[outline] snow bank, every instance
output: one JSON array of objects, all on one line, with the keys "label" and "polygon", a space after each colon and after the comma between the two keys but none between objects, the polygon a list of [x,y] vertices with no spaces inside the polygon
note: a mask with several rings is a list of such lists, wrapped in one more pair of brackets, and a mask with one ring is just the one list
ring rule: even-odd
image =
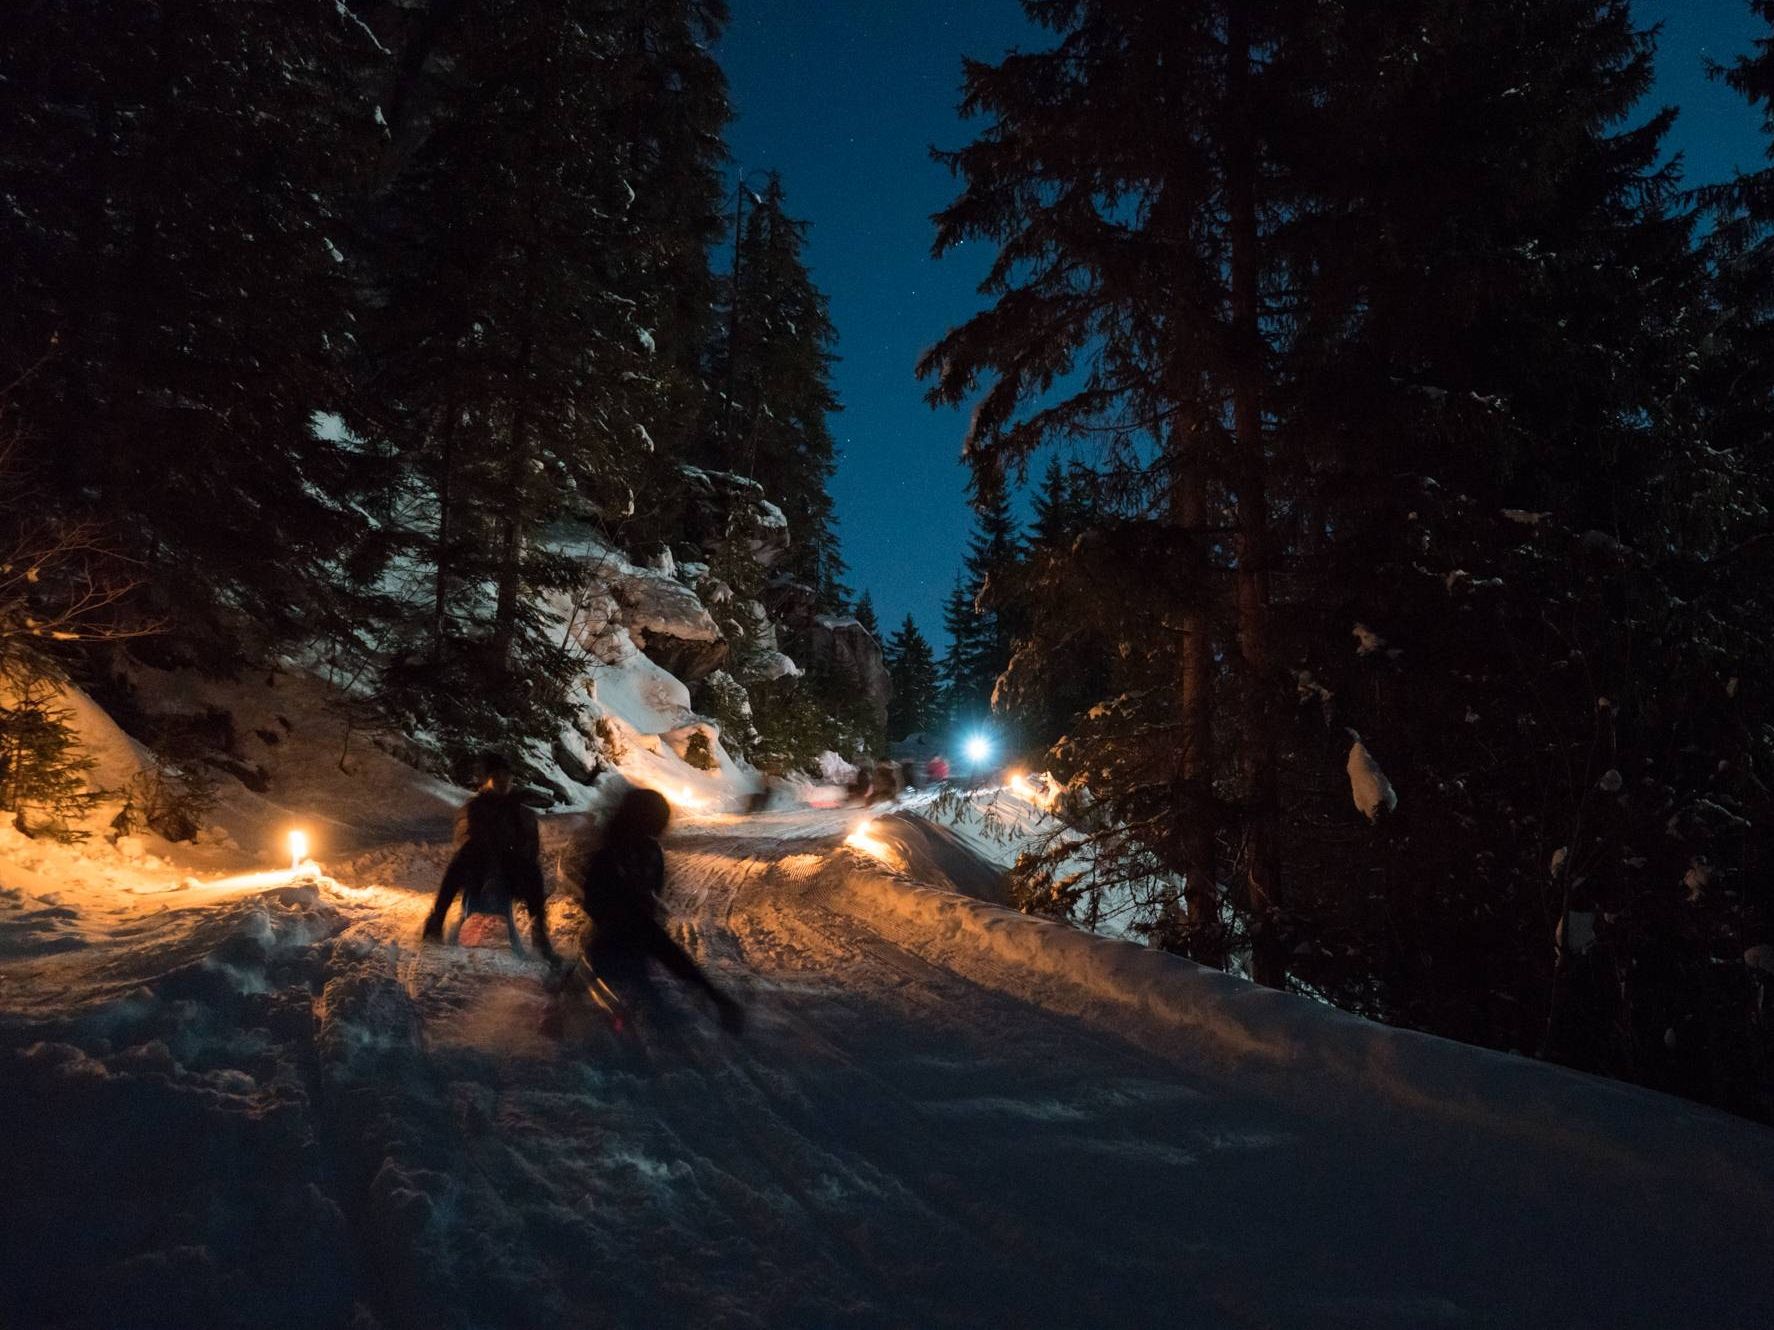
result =
[{"label": "snow bank", "polygon": [[[1705,1174],[1718,1186],[1753,1194],[1761,1205],[1774,1203],[1774,1140],[1764,1128],[1624,1084],[1369,1021],[1312,1001],[1264,988],[1177,957],[906,881],[854,863],[831,876],[834,903],[901,946],[981,984],[1075,1016],[1198,1063],[1204,1055],[1248,1077],[1268,1078],[1276,1092],[1309,1107],[1331,1100],[1368,1110],[1426,1112],[1497,1137],[1530,1139],[1610,1165]],[[1743,1146],[1760,1146],[1761,1168],[1746,1167]]]}]

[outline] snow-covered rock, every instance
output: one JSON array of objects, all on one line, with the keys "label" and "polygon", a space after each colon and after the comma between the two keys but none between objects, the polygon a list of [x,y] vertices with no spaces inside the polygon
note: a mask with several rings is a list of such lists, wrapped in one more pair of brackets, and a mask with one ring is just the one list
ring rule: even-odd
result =
[{"label": "snow-covered rock", "polygon": [[1395,809],[1398,801],[1396,791],[1358,734],[1351,730],[1349,733],[1353,741],[1346,763],[1346,769],[1350,782],[1352,799],[1356,809],[1372,823],[1377,823],[1381,817]]},{"label": "snow-covered rock", "polygon": [[749,553],[765,569],[776,565],[791,547],[787,518],[777,505],[769,501],[762,486],[754,480],[736,474],[680,465],[679,470],[689,495],[689,538],[711,553],[724,548],[730,539],[743,538]]},{"label": "snow-covered rock", "polygon": [[831,668],[856,680],[858,690],[869,703],[880,725],[885,725],[888,705],[892,697],[892,686],[879,642],[855,619],[821,615],[815,617],[808,632],[808,652],[813,663]]},{"label": "snow-covered rock", "polygon": [[656,567],[639,567],[590,531],[552,532],[548,544],[558,552],[581,559],[584,581],[566,617],[571,638],[598,659],[621,658],[620,646],[609,641],[617,624],[626,631],[631,643],[681,680],[692,683],[723,665],[729,649],[720,629],[697,594],[675,576],[676,568],[666,551]]}]

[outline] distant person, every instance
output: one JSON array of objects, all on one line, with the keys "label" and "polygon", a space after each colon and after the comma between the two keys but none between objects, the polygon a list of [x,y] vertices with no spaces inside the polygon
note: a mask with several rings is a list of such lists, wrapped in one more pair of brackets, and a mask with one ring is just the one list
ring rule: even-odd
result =
[{"label": "distant person", "polygon": [[455,825],[456,851],[446,871],[422,933],[427,941],[443,940],[445,919],[459,894],[462,899],[462,913],[448,940],[454,944],[467,917],[478,914],[504,917],[512,950],[520,956],[526,955],[513,922],[513,902],[522,902],[530,916],[532,944],[550,966],[560,963],[547,934],[544,880],[540,862],[539,826],[535,813],[514,794],[512,766],[502,754],[487,751],[479,760],[481,783],[477,792],[458,812]]},{"label": "distant person", "polygon": [[851,802],[860,805],[869,803],[872,784],[869,764],[865,761],[860,763],[848,787],[848,794]]},{"label": "distant person", "polygon": [[781,778],[773,774],[766,773],[761,780],[760,787],[749,796],[747,802],[747,812],[754,815],[767,811],[774,802],[779,802],[786,785]]},{"label": "distant person", "polygon": [[871,796],[873,802],[885,802],[893,800],[900,791],[899,765],[891,760],[883,760],[875,764]]},{"label": "distant person", "polygon": [[618,990],[650,987],[649,962],[657,962],[673,975],[704,992],[713,1003],[723,1028],[732,1033],[742,1032],[746,1013],[741,1005],[715,985],[663,926],[664,860],[660,839],[670,823],[670,805],[657,791],[637,788],[626,793],[611,820],[602,845],[587,863],[582,886],[584,908],[589,920],[582,942],[581,962],[598,978],[610,983]]},{"label": "distant person", "polygon": [[926,768],[929,781],[934,784],[945,782],[950,777],[950,767],[948,761],[942,755],[938,754],[930,759]]}]

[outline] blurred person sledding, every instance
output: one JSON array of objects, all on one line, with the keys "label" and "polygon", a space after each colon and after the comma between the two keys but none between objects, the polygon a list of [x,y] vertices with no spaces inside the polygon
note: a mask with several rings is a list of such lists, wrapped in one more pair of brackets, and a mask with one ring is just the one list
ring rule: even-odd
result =
[{"label": "blurred person sledding", "polygon": [[532,943],[541,957],[553,967],[561,963],[548,937],[538,818],[514,791],[512,764],[501,754],[487,751],[479,760],[481,783],[475,795],[458,811],[455,826],[455,854],[447,867],[431,911],[424,924],[423,937],[427,942],[445,941],[444,926],[452,905],[460,895],[462,912],[447,938],[449,943],[478,944],[482,923],[503,919],[510,948],[520,957],[527,955],[513,922],[513,903],[522,902],[529,914]]},{"label": "blurred person sledding", "polygon": [[[664,857],[660,841],[670,822],[670,805],[656,790],[636,788],[624,795],[604,832],[602,842],[585,864],[581,887],[587,922],[581,941],[581,954],[562,977],[561,997],[582,992],[603,1009],[618,1030],[627,1024],[632,1004],[652,994],[651,966],[655,963],[709,997],[723,1028],[732,1034],[743,1031],[746,1010],[718,987],[664,928]],[[563,1014],[558,1000],[544,1019],[544,1031],[559,1035]]]}]

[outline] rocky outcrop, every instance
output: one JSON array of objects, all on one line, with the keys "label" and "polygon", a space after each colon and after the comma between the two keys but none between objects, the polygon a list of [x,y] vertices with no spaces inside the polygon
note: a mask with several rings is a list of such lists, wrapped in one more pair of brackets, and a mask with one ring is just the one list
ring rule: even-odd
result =
[{"label": "rocky outcrop", "polygon": [[725,664],[729,645],[697,594],[665,568],[638,567],[608,548],[586,546],[582,552],[586,582],[569,615],[570,635],[592,655],[607,662],[620,645],[614,641],[614,630],[622,627],[633,644],[667,671],[688,683],[699,680]]},{"label": "rocky outcrop", "polygon": [[738,605],[738,614],[745,627],[744,638],[746,644],[730,668],[739,680],[744,684],[768,683],[801,675],[802,670],[782,649],[776,624],[770,619],[762,603],[752,599]]},{"label": "rocky outcrop", "polygon": [[868,702],[879,725],[885,726],[892,687],[880,644],[856,619],[820,615],[814,617],[806,632],[807,651],[810,660],[817,666],[830,669],[841,677],[851,678]]},{"label": "rocky outcrop", "polygon": [[811,627],[816,614],[816,591],[804,583],[787,578],[779,578],[772,581],[765,590],[764,605],[769,616],[792,638],[806,633]]},{"label": "rocky outcrop", "polygon": [[790,541],[787,520],[781,509],[768,500],[759,482],[734,474],[680,465],[678,469],[687,490],[686,536],[699,547],[712,553],[721,550],[729,539],[742,538],[759,565],[768,569],[780,561],[789,549]]}]

